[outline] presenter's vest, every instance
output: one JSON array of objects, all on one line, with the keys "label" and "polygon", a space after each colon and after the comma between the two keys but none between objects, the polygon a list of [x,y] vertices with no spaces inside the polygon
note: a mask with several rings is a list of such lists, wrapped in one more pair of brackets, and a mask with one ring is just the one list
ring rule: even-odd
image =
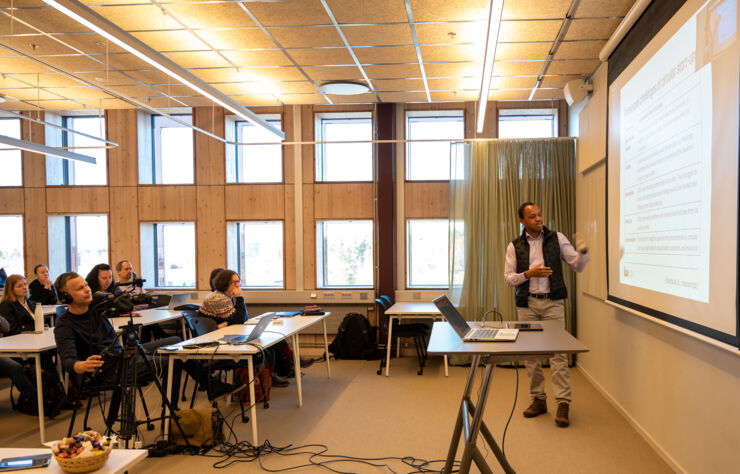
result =
[{"label": "presenter's vest", "polygon": [[[545,265],[551,269],[552,273],[549,278],[550,290],[550,299],[563,299],[567,297],[567,291],[563,277],[562,270],[560,247],[556,231],[555,233],[543,226],[543,238],[542,249]],[[529,263],[530,247],[526,237],[526,230],[524,230],[520,237],[512,241],[516,255],[516,259],[517,273],[522,273],[529,269]],[[516,307],[528,307],[529,283],[531,281],[527,280],[516,287]]]}]

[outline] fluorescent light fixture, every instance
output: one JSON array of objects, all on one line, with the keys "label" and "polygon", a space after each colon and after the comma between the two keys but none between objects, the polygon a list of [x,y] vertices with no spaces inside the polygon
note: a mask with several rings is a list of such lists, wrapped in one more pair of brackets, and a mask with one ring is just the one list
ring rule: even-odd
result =
[{"label": "fluorescent light fixture", "polygon": [[10,137],[2,135],[0,135],[0,143],[19,149],[45,155],[53,156],[64,159],[79,161],[96,164],[96,158],[84,155],[31,142]]},{"label": "fluorescent light fixture", "polygon": [[478,104],[477,119],[477,132],[481,133],[483,129],[488,98],[498,39],[503,7],[503,0],[491,0],[489,7],[489,13],[487,37],[480,92]]},{"label": "fluorescent light fixture", "polygon": [[286,137],[283,132],[237,102],[156,51],[92,10],[76,0],[43,0],[45,3],[109,40],[186,86],[242,118],[273,133],[282,140]]}]

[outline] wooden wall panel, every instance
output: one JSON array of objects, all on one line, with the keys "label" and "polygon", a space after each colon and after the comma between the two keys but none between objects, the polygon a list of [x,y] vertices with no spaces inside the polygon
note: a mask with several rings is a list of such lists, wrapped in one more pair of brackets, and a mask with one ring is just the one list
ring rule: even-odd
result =
[{"label": "wooden wall panel", "polygon": [[196,186],[184,185],[182,186],[142,186],[138,187],[139,217],[140,221],[195,221],[196,217]]},{"label": "wooden wall panel", "polygon": [[141,273],[140,229],[138,211],[138,191],[136,186],[125,187],[118,186],[110,189],[110,210],[109,214],[110,246],[109,254],[111,264],[114,265],[118,262],[125,259],[130,261],[136,272]]},{"label": "wooden wall panel", "polygon": [[317,183],[314,185],[315,215],[316,219],[343,219],[347,218],[370,219],[374,218],[374,202],[373,183]]},{"label": "wooden wall panel", "polygon": [[[199,185],[221,185],[225,183],[225,143],[198,132],[194,132],[195,183]],[[193,125],[221,137],[225,137],[225,113],[222,107],[195,107],[193,111]]]},{"label": "wooden wall panel", "polygon": [[[315,137],[314,130],[314,113],[313,106],[309,105],[305,105],[301,107],[301,141],[314,141]],[[315,145],[302,145],[302,149],[303,183],[313,183],[315,174],[315,164],[314,160],[315,150]]]},{"label": "wooden wall panel", "polygon": [[286,290],[294,290],[297,288],[296,283],[296,244],[295,199],[295,189],[293,185],[286,185],[284,191],[284,218],[283,222],[284,234],[284,284]]},{"label": "wooden wall panel", "polygon": [[[26,151],[22,151],[23,185],[26,187],[42,187],[46,186],[46,169],[45,156],[43,155]],[[41,144],[45,144],[45,138],[44,125],[25,120],[21,120],[21,139]],[[32,116],[35,119],[44,120],[45,114],[39,113],[24,112],[24,115]]]},{"label": "wooden wall panel", "polygon": [[107,149],[108,179],[110,186],[136,186],[138,182],[138,138],[137,109],[119,109],[117,110],[107,110],[105,114],[105,122],[107,139],[118,144],[119,147]]},{"label": "wooden wall panel", "polygon": [[[294,160],[295,146],[293,145],[282,146],[283,156],[283,179],[284,183],[294,183],[295,181]],[[287,105],[282,108],[282,128],[285,133],[285,141],[290,142],[295,141],[295,131],[293,111],[295,106]]]},{"label": "wooden wall panel", "polygon": [[32,275],[34,265],[41,263],[48,263],[48,224],[46,206],[46,197],[44,188],[35,188],[27,187],[24,191],[24,204],[26,211],[24,215],[24,228],[25,256],[24,256],[26,275]]},{"label": "wooden wall panel", "polygon": [[404,188],[405,197],[404,206],[404,213],[406,218],[449,218],[449,182],[406,182]]},{"label": "wooden wall panel", "polygon": [[197,278],[197,288],[204,290],[209,288],[209,277],[212,269],[227,266],[227,254],[224,185],[217,186],[197,186],[196,262]]},{"label": "wooden wall panel", "polygon": [[476,115],[476,102],[465,102],[464,120],[465,126],[465,138],[475,138],[476,134],[476,123],[475,119]]},{"label": "wooden wall panel", "polygon": [[447,102],[445,103],[411,103],[401,104],[404,106],[404,110],[458,110],[465,108],[468,103],[460,102]]},{"label": "wooden wall panel", "polygon": [[283,220],[284,216],[284,184],[272,184],[270,185],[231,185],[225,186],[226,220]]},{"label": "wooden wall panel", "polygon": [[46,188],[46,208],[48,213],[55,214],[97,213],[102,214],[108,213],[109,209],[109,188],[104,186],[56,186]]},{"label": "wooden wall panel", "polygon": [[17,188],[0,188],[0,214],[22,214],[24,211],[24,192],[23,188],[19,187]]},{"label": "wooden wall panel", "polygon": [[315,223],[313,199],[314,193],[314,184],[304,184],[303,189],[303,251],[304,289],[316,289],[316,264],[315,260],[316,250],[316,244]]}]

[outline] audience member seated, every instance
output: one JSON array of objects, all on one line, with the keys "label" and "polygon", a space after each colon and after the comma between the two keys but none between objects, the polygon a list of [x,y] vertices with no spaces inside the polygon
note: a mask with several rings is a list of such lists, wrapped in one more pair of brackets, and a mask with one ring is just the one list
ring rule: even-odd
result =
[{"label": "audience member seated", "polygon": [[[63,368],[70,373],[91,376],[96,385],[114,385],[117,380],[118,362],[123,349],[118,342],[116,332],[108,320],[95,314],[90,308],[92,300],[92,292],[85,280],[73,271],[59,276],[54,284],[61,300],[71,301],[68,305],[67,312],[60,317],[54,331],[57,347]],[[174,365],[172,396],[170,400],[173,406],[177,408],[181,372],[183,368],[204,387],[209,390],[209,400],[216,400],[227,396],[243,388],[244,384],[230,385],[215,379],[208,380],[208,371],[198,361],[189,360],[184,363],[178,360]],[[137,359],[137,375],[143,382],[152,376],[144,359],[139,355]],[[162,344],[153,343],[142,345],[148,353],[162,345],[170,344],[174,338],[170,338],[168,343]],[[109,416],[116,416],[118,409],[116,400],[112,400]],[[159,365],[166,371],[167,366],[166,357],[158,356],[162,358]],[[100,355],[107,347],[109,356]]]},{"label": "audience member seated", "polygon": [[[133,282],[136,277],[133,267],[129,260],[121,260],[116,264],[115,268],[118,279],[118,284],[117,291],[133,295],[141,294],[145,292],[141,286],[136,286]],[[158,323],[142,327],[141,338],[142,342],[148,342],[154,339],[162,339],[168,336]],[[134,307],[136,311],[148,308],[148,304],[141,304]],[[131,283],[127,285],[121,285],[125,283]]]},{"label": "audience member seated", "polygon": [[[207,295],[200,307],[200,314],[216,320],[219,328],[234,324],[242,324],[248,319],[248,315],[241,288],[239,275],[231,269],[215,269],[211,274],[211,287],[213,291]],[[292,362],[292,351],[286,341],[282,341],[265,351],[265,363],[271,373],[273,386],[280,387],[288,386],[289,382],[275,370],[276,354],[290,352]]]},{"label": "audience member seated", "polygon": [[52,305],[57,304],[57,296],[52,282],[49,277],[49,268],[44,264],[39,264],[34,267],[35,278],[29,285],[30,295],[30,299],[42,305]]},{"label": "audience member seated", "polygon": [[28,331],[34,331],[35,327],[34,320],[34,315],[36,303],[28,300],[29,289],[25,277],[21,275],[14,274],[7,278],[3,294],[3,299],[0,303],[0,316],[3,316],[9,323],[9,328],[8,335],[14,335]]},{"label": "audience member seated", "polygon": [[[0,377],[6,377],[11,378],[15,386],[20,392],[22,396],[32,400],[37,400],[37,393],[35,387],[29,379],[26,374],[23,366],[19,359],[7,357],[0,357]],[[10,331],[10,325],[6,319],[0,316],[0,337],[5,336]]]},{"label": "audience member seated", "polygon": [[111,293],[113,290],[113,286],[114,282],[112,268],[107,263],[101,263],[94,266],[87,275],[85,279],[92,293],[101,292]]}]

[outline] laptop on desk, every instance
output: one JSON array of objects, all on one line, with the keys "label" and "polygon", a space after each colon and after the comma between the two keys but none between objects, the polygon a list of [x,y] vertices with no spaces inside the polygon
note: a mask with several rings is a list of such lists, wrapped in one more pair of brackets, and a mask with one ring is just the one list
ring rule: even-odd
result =
[{"label": "laptop on desk", "polygon": [[168,306],[164,307],[157,308],[155,309],[174,311],[176,307],[178,307],[186,304],[190,301],[191,293],[177,293],[173,294],[169,302]]},{"label": "laptop on desk", "polygon": [[219,342],[227,344],[244,344],[259,338],[273,319],[275,318],[274,313],[267,313],[261,317],[250,333],[247,335],[229,335],[219,338]]},{"label": "laptop on desk", "polygon": [[519,329],[492,328],[472,328],[466,320],[462,316],[447,297],[443,295],[433,300],[438,309],[464,342],[514,342],[517,338]]}]

